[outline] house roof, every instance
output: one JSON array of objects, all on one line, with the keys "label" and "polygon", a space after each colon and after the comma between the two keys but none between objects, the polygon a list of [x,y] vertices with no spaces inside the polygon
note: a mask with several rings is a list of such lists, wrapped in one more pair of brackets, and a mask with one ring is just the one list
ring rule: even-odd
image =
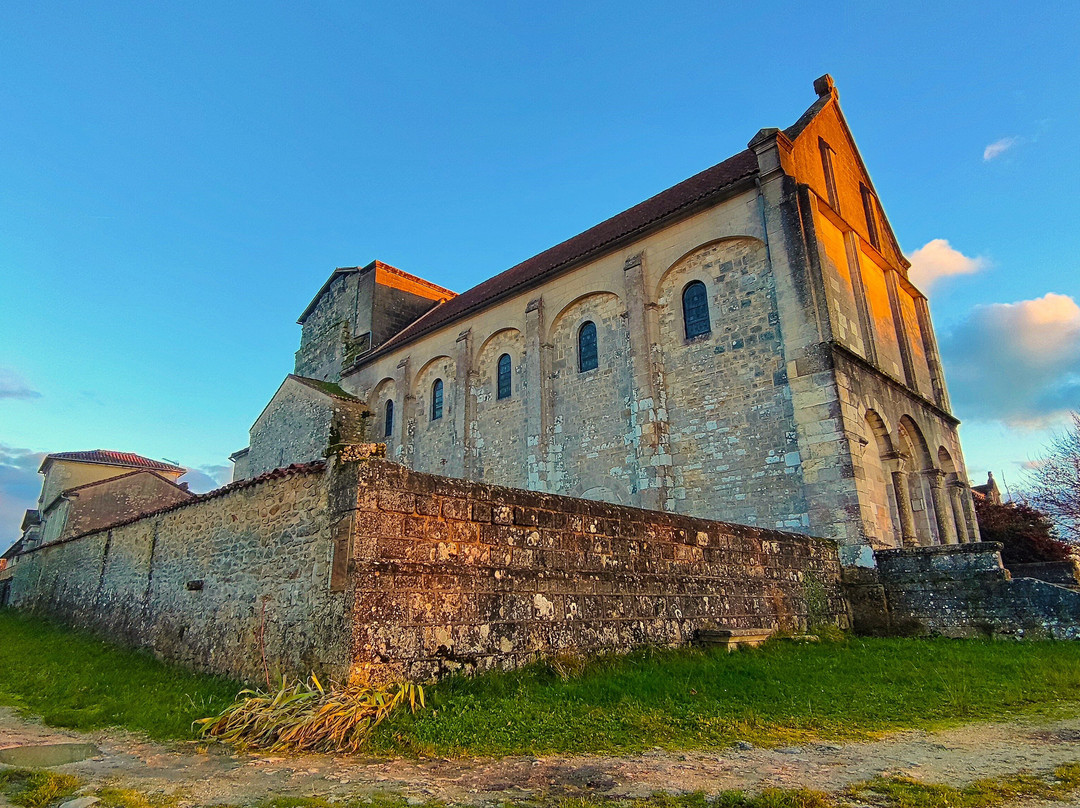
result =
[{"label": "house roof", "polygon": [[38,471],[43,473],[51,462],[55,460],[71,461],[84,463],[108,465],[160,471],[185,473],[188,469],[174,464],[150,459],[133,453],[97,449],[97,450],[52,453],[46,456]]},{"label": "house roof", "polygon": [[136,469],[121,475],[76,486],[63,490],[58,498],[68,497],[72,495],[78,496],[84,490],[112,483],[138,475],[148,474],[169,485],[191,496],[195,496],[187,487],[187,483],[179,484],[150,469]]},{"label": "house roof", "polygon": [[710,168],[567,240],[436,306],[386,342],[360,359],[357,364],[343,371],[343,375],[359,365],[465,316],[495,300],[535,285],[572,264],[600,253],[622,239],[643,231],[661,220],[718,196],[757,172],[758,164],[753,151],[747,149]]}]

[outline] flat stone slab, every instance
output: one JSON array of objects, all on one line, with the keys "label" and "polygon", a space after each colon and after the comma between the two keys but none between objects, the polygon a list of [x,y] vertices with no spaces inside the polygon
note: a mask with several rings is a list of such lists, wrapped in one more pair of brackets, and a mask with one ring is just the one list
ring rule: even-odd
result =
[{"label": "flat stone slab", "polygon": [[100,750],[96,745],[89,743],[61,743],[59,744],[31,745],[18,746],[0,749],[0,763],[12,766],[28,768],[47,768],[81,761],[100,754]]},{"label": "flat stone slab", "polygon": [[724,647],[731,651],[741,645],[753,647],[761,645],[775,633],[773,629],[702,629],[697,632],[696,641],[699,645],[714,647]]}]

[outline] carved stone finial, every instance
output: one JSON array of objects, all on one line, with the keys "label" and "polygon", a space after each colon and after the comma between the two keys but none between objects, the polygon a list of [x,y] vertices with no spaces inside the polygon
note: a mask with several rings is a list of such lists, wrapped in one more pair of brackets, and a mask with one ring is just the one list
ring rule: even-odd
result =
[{"label": "carved stone finial", "polygon": [[825,74],[814,81],[814,89],[819,97],[835,94],[835,83],[830,74]]}]

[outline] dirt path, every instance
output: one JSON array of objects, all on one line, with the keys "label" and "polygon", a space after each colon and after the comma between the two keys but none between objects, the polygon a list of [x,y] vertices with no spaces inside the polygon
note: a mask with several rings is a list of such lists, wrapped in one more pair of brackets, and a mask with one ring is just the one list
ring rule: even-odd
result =
[{"label": "dirt path", "polygon": [[118,731],[83,734],[58,730],[17,717],[12,710],[0,707],[0,747],[93,741],[102,752],[93,758],[55,768],[101,785],[108,782],[146,792],[181,792],[185,806],[212,803],[245,804],[268,796],[291,795],[341,797],[387,791],[424,801],[428,799],[491,805],[507,800],[590,793],[607,796],[640,796],[662,790],[715,792],[727,788],[757,789],[772,786],[838,790],[852,782],[884,774],[906,774],[924,781],[962,784],[981,777],[1050,768],[1061,763],[1080,760],[1080,718],[970,725],[938,732],[902,732],[877,741],[839,745],[823,745],[678,754],[659,750],[632,756],[511,757],[500,759],[384,759],[320,756],[289,757],[234,756],[218,748],[200,753],[194,744],[161,745]]}]

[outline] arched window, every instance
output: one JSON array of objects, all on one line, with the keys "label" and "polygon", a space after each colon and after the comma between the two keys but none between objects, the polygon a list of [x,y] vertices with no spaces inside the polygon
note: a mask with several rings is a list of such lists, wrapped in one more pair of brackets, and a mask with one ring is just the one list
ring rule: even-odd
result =
[{"label": "arched window", "polygon": [[431,410],[431,420],[437,420],[442,418],[443,414],[443,381],[440,379],[436,379],[432,387]]},{"label": "arched window", "polygon": [[393,400],[387,400],[385,405],[384,416],[384,437],[390,437],[393,431],[394,411]]},{"label": "arched window", "polygon": [[700,281],[693,281],[685,287],[682,298],[685,330],[686,339],[690,339],[711,332],[706,286]]},{"label": "arched window", "polygon": [[597,332],[595,324],[591,321],[587,321],[580,327],[578,335],[578,346],[579,372],[584,372],[598,368]]},{"label": "arched window", "polygon": [[499,357],[497,368],[497,398],[501,399],[510,398],[512,391],[512,378],[511,359],[508,354],[504,354]]}]

